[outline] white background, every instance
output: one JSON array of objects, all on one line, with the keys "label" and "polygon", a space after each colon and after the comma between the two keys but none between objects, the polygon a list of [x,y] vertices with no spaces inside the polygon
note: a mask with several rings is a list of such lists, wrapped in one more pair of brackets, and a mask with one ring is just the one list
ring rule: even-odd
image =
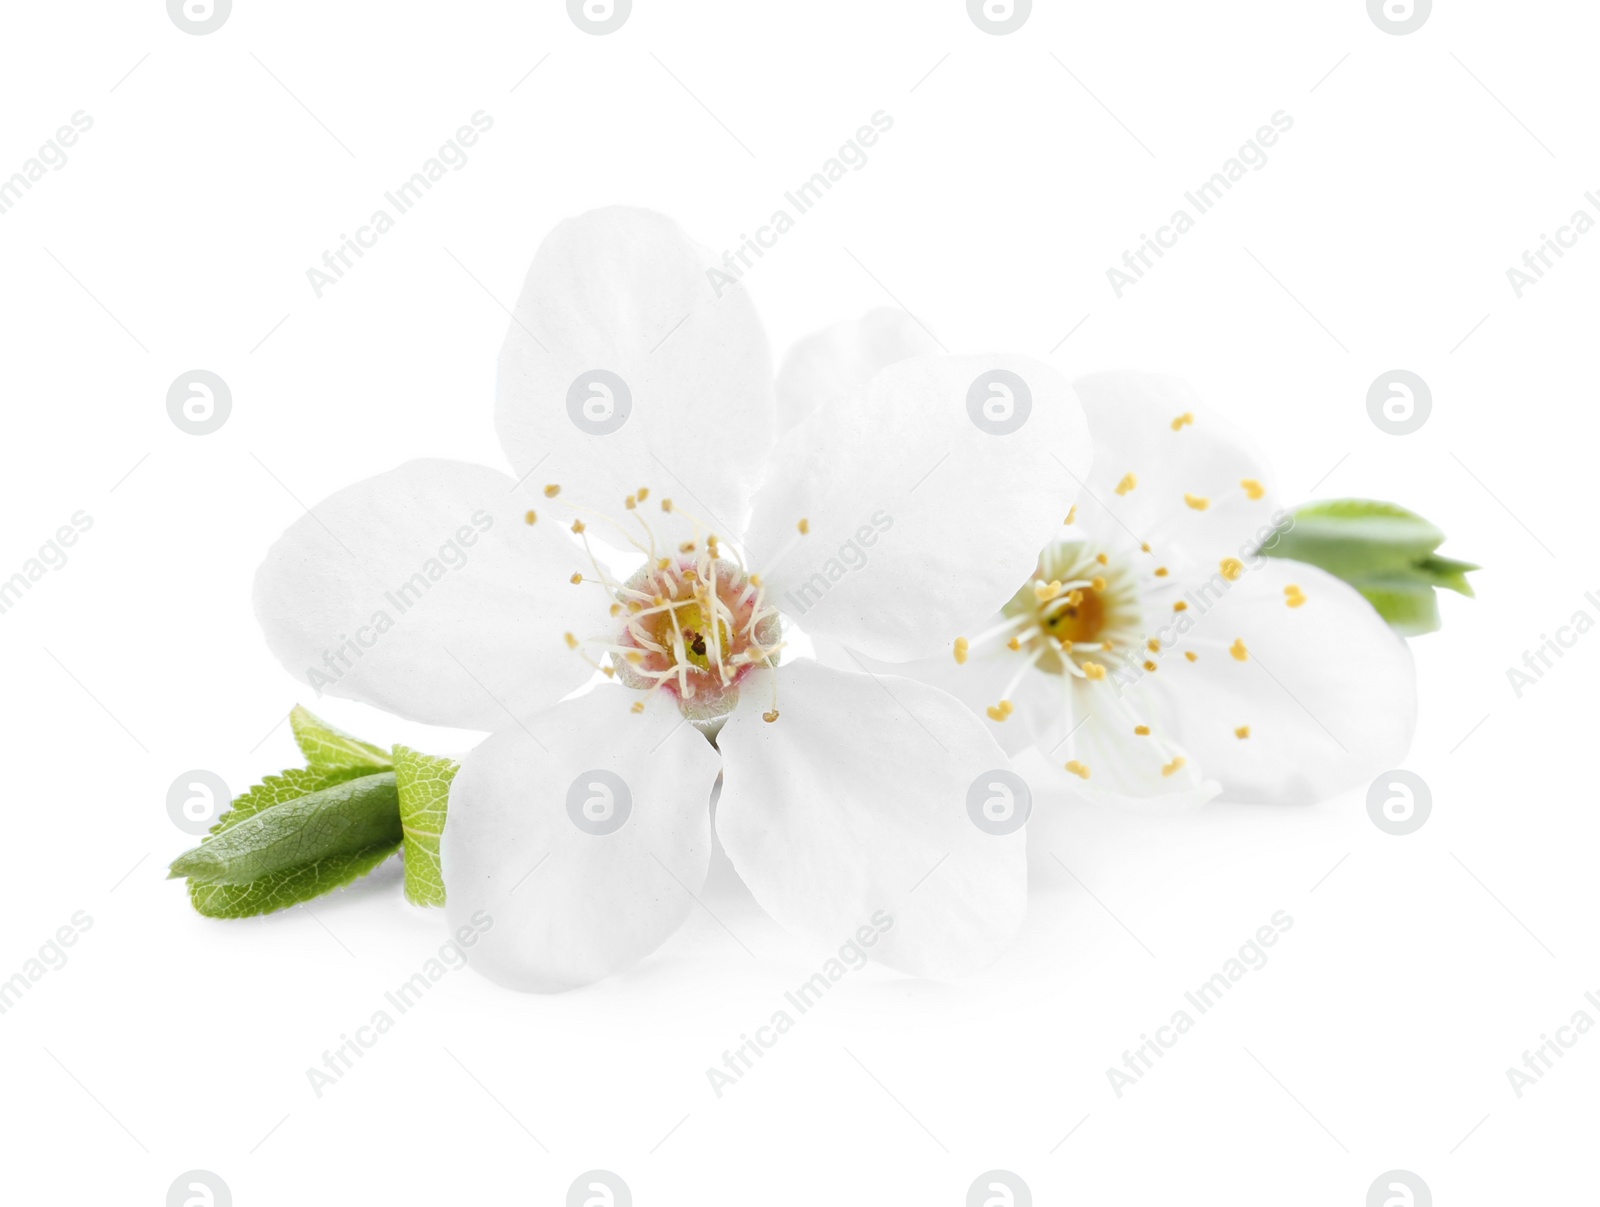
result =
[{"label": "white background", "polygon": [[[1444,0],[1416,34],[1381,33],[1358,1],[1039,5],[1016,34],[981,33],[958,0],[642,0],[617,34],[583,34],[556,0],[438,5],[241,0],[216,34],[180,33],[157,1],[7,5],[0,45],[0,176],[16,170],[80,108],[95,126],[0,222],[5,439],[0,446],[0,576],[9,576],[79,508],[95,526],[0,623],[6,763],[0,978],[11,974],[78,909],[95,920],[69,956],[1,1019],[8,1199],[159,1205],[182,1170],[213,1169],[248,1203],[560,1203],[578,1172],[615,1169],[642,1203],[960,1204],[980,1171],[1014,1169],[1042,1203],[1360,1204],[1383,1170],[1416,1170],[1442,1205],[1593,1201],[1600,1035],[1590,1034],[1519,1101],[1504,1072],[1600,990],[1594,939],[1593,635],[1518,700],[1505,671],[1600,589],[1592,532],[1593,334],[1600,233],[1580,243],[1519,301],[1505,272],[1600,185],[1592,122],[1597,15],[1590,4]],[[1047,356],[1068,374],[1125,366],[1182,373],[1270,453],[1285,499],[1368,494],[1412,505],[1452,534],[1444,552],[1484,563],[1476,602],[1445,598],[1445,632],[1416,640],[1422,719],[1407,766],[1431,784],[1435,812],[1419,833],[1394,839],[1369,822],[1361,792],[1305,810],[1217,805],[1181,822],[1127,819],[1041,792],[1032,829],[1034,902],[1022,942],[985,977],[954,986],[855,972],[719,1101],[704,1074],[826,957],[778,932],[721,867],[686,929],[631,973],[563,997],[514,996],[469,972],[454,973],[319,1100],[305,1076],[445,939],[441,922],[402,903],[395,867],[307,910],[231,925],[198,919],[163,867],[190,842],[166,817],[167,786],[189,768],[212,768],[236,790],[297,760],[283,714],[299,699],[366,738],[459,752],[475,741],[309,694],[269,657],[250,611],[250,577],[272,538],[333,489],[424,453],[501,464],[490,421],[496,353],[535,245],[562,216],[620,201],[667,211],[708,247],[733,247],[880,108],[895,127],[746,279],[779,350],[817,326],[881,305],[905,305],[953,351],[1012,350]],[[495,128],[343,281],[317,300],[305,272],[480,108]],[[1146,279],[1117,299],[1104,272],[1280,109],[1295,126]],[[1105,1074],[1278,909],[1295,921],[1254,973],[1119,1100]],[[1386,436],[1366,416],[1368,383],[1397,366],[1430,382],[1435,411],[1416,435]],[[194,438],[167,420],[167,385],[195,366],[221,373],[235,396],[227,426]]]}]

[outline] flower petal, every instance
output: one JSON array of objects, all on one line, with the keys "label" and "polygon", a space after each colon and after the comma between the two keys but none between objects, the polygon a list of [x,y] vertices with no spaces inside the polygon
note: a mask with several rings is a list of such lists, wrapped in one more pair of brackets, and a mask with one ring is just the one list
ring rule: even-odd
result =
[{"label": "flower petal", "polygon": [[1070,707],[1053,709],[1047,721],[1037,726],[1039,749],[1054,766],[1065,770],[1074,794],[1093,803],[1123,811],[1152,816],[1170,816],[1194,811],[1219,795],[1221,787],[1210,775],[1210,769],[1177,739],[1177,735],[1152,720],[1136,698],[1124,701],[1111,681],[1072,680]]},{"label": "flower petal", "polygon": [[883,369],[909,357],[935,354],[940,349],[931,335],[904,310],[886,307],[872,310],[859,319],[836,323],[805,338],[790,349],[779,372],[776,389],[780,430],[786,431],[810,415],[818,406],[857,394]]},{"label": "flower petal", "polygon": [[968,789],[983,776],[1009,768],[1005,755],[956,699],[912,680],[836,671],[806,659],[758,676],[776,676],[780,717],[770,725],[759,715],[769,683],[753,683],[719,737],[725,776],[715,824],[729,857],[756,899],[780,924],[834,946],[873,931],[868,954],[901,971],[935,977],[963,975],[990,964],[1015,935],[1026,908],[1026,855],[1023,829],[999,836],[979,828],[968,812]]},{"label": "flower petal", "polygon": [[490,730],[545,707],[581,684],[592,672],[562,641],[563,632],[608,618],[600,596],[567,581],[579,562],[567,534],[548,525],[529,528],[509,477],[488,468],[440,460],[419,460],[341,490],[296,521],[271,548],[255,577],[255,608],[269,645],[286,669],[322,692],[359,700],[417,721]]},{"label": "flower petal", "polygon": [[625,497],[646,484],[730,537],[740,532],[771,445],[773,424],[772,369],[767,341],[745,289],[715,284],[707,274],[719,264],[666,217],[638,209],[612,208],[593,211],[561,223],[543,242],[529,271],[499,362],[497,424],[505,450],[519,478],[538,470],[536,485],[560,483],[572,502],[617,513]]},{"label": "flower petal", "polygon": [[1158,674],[1149,676],[1152,706],[1208,773],[1221,781],[1227,799],[1281,803],[1310,803],[1324,800],[1403,762],[1414,732],[1417,706],[1415,671],[1410,650],[1357,591],[1319,569],[1299,563],[1261,559],[1197,620],[1191,635],[1178,638],[1178,647],[1199,652],[1194,663],[1168,655]]},{"label": "flower petal", "polygon": [[[768,478],[758,495],[748,540],[752,568],[763,573],[773,603],[805,628],[890,662],[932,656],[1002,606],[1033,574],[1041,547],[1061,527],[1091,460],[1087,426],[1070,386],[1050,367],[1026,357],[992,355],[909,359],[885,368],[865,391],[825,403],[781,440]],[[986,384],[999,373],[1025,385],[1032,409],[1015,406],[1010,430],[998,434],[981,426],[968,409],[989,397]]]},{"label": "flower petal", "polygon": [[[1261,456],[1243,435],[1201,404],[1190,386],[1176,378],[1146,373],[1110,372],[1079,378],[1073,384],[1088,415],[1095,446],[1095,465],[1078,508],[1077,521],[1091,537],[1149,543],[1160,560],[1215,568],[1223,557],[1241,557],[1265,540],[1278,517]],[[1252,498],[1242,482],[1259,483],[1260,498]]]},{"label": "flower petal", "polygon": [[467,757],[453,782],[440,852],[451,927],[473,924],[484,933],[465,954],[473,967],[501,984],[525,991],[554,992],[584,985],[627,967],[658,947],[683,921],[705,881],[711,849],[709,801],[720,763],[713,747],[658,694],[640,716],[630,712],[640,693],[608,684],[489,737]]}]

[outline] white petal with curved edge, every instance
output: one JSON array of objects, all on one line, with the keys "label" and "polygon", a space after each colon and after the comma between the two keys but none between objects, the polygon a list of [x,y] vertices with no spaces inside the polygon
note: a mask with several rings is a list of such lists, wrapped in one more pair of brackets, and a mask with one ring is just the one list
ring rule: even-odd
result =
[{"label": "white petal with curved edge", "polygon": [[[641,960],[678,928],[704,883],[711,850],[709,800],[720,765],[714,748],[691,726],[685,726],[669,700],[657,694],[641,716],[629,711],[641,694],[614,685],[602,685],[585,695],[563,702],[519,727],[498,731],[466,757],[452,785],[441,850],[447,914],[453,928],[471,924],[484,933],[466,953],[470,965],[501,984],[524,991],[555,992],[591,983]],[[569,810],[569,790],[590,804],[590,814],[627,817],[616,831],[599,835],[580,828]]]},{"label": "white petal with curved edge", "polygon": [[[1269,536],[1277,511],[1262,457],[1242,434],[1200,403],[1192,388],[1177,378],[1145,373],[1109,372],[1078,378],[1073,384],[1088,416],[1096,453],[1094,468],[1078,508],[1077,522],[1092,537],[1150,543],[1158,560],[1215,568],[1224,557],[1241,557]],[[1260,499],[1250,499],[1240,483],[1247,479],[1260,482],[1267,493]],[[1191,507],[1185,496],[1207,503],[1203,511]],[[1189,415],[1193,421],[1173,423]]]},{"label": "white petal with curved edge", "polygon": [[[1061,768],[1073,793],[1095,804],[1142,815],[1165,816],[1193,812],[1220,794],[1222,788],[1210,774],[1210,769],[1144,708],[1135,694],[1125,700],[1117,697],[1115,684],[1109,679],[1097,681],[1073,679],[1070,709],[1057,708],[1039,732],[1038,746],[1055,767]],[[1074,762],[1089,772],[1086,778],[1065,766]],[[1148,735],[1136,732],[1141,725],[1152,730]]]},{"label": "white petal with curved edge", "polygon": [[779,372],[776,387],[780,431],[785,431],[810,415],[819,406],[861,391],[885,367],[911,357],[938,353],[940,347],[931,335],[904,310],[886,307],[872,310],[859,319],[836,323],[805,338],[790,349]]},{"label": "white petal with curved edge", "polygon": [[[751,564],[767,582],[770,600],[808,631],[830,636],[886,662],[933,656],[995,612],[1033,575],[1041,547],[1061,527],[1091,460],[1087,426],[1072,390],[1055,370],[1026,356],[993,355],[910,359],[888,367],[862,392],[823,405],[779,443],[770,474],[758,495],[748,540]],[[996,371],[1015,374],[1026,384],[1032,407],[1017,430],[998,435],[979,427],[969,412],[969,392]]]},{"label": "white petal with curved edge", "polygon": [[[1263,565],[1246,571],[1177,644],[1200,654],[1193,664],[1169,652],[1151,683],[1150,702],[1208,773],[1220,780],[1228,800],[1311,804],[1358,785],[1403,762],[1415,728],[1417,701],[1414,663],[1408,647],[1354,588],[1312,566],[1263,558]],[[1289,608],[1286,587],[1298,587],[1305,603]],[[1239,661],[1229,651],[1236,638],[1243,641],[1247,659]],[[1245,726],[1249,737],[1235,736]]]},{"label": "white petal with curved edge", "polygon": [[968,814],[967,790],[980,776],[1009,766],[1003,753],[966,709],[951,696],[911,680],[837,671],[807,659],[758,676],[777,676],[779,719],[769,725],[760,715],[771,684],[752,685],[718,738],[724,761],[724,782],[716,818],[717,831],[736,870],[759,902],[780,924],[835,947],[854,939],[861,927],[873,932],[869,955],[901,971],[934,977],[959,976],[988,966],[1012,940],[1027,907],[1025,830],[998,837],[979,828]]},{"label": "white petal with curved edge", "polygon": [[[769,346],[745,289],[733,286],[716,287],[706,274],[721,263],[692,243],[673,221],[651,212],[620,207],[593,211],[560,223],[542,243],[526,279],[499,361],[497,428],[518,478],[537,470],[530,487],[561,483],[564,501],[619,514],[625,497],[643,485],[691,510],[727,538],[738,534],[770,450],[773,430],[773,385]],[[595,370],[614,375],[621,383],[593,379]]]},{"label": "white petal with curved edge", "polygon": [[420,460],[340,490],[299,519],[273,544],[255,577],[254,606],[269,645],[286,669],[322,692],[363,701],[415,721],[492,730],[547,706],[587,680],[592,670],[564,646],[562,634],[570,629],[582,633],[608,621],[607,602],[593,589],[581,591],[567,580],[578,565],[578,551],[559,528],[525,524],[525,508],[511,492],[513,480],[493,469],[442,460]]}]

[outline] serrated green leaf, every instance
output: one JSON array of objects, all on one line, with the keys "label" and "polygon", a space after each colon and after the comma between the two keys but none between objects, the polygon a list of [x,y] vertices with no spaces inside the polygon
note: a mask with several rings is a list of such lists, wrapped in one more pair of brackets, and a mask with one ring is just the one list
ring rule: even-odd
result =
[{"label": "serrated green leaf", "polygon": [[312,770],[389,770],[394,766],[390,754],[381,748],[353,737],[328,724],[298,704],[290,714],[291,726],[298,744]]},{"label": "serrated green leaf", "polygon": [[172,862],[170,875],[207,883],[243,885],[266,875],[307,865],[327,857],[362,850],[374,845],[400,841],[401,835],[395,773],[385,772],[350,780],[262,810],[224,829]]},{"label": "serrated green leaf", "polygon": [[244,885],[201,884],[189,882],[191,901],[196,911],[207,917],[231,919],[250,917],[277,911],[320,896],[352,882],[372,871],[400,848],[398,843],[377,845],[360,851],[331,856],[307,865],[270,874]]},{"label": "serrated green leaf", "polygon": [[405,893],[409,901],[420,906],[443,906],[446,898],[440,862],[439,846],[446,818],[450,785],[459,767],[453,760],[423,754],[404,746],[396,745],[393,754],[399,798],[399,813],[404,832]]},{"label": "serrated green leaf", "polygon": [[368,769],[346,768],[334,770],[316,770],[309,768],[287,769],[277,775],[270,775],[231,802],[231,808],[220,816],[209,832],[215,835],[267,808],[303,797],[312,793],[370,773]]}]

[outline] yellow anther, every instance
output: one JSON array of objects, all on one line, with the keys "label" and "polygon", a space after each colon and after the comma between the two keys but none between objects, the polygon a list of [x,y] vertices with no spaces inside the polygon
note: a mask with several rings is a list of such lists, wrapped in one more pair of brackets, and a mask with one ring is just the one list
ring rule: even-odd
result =
[{"label": "yellow anther", "polygon": [[1038,601],[1047,602],[1056,598],[1062,593],[1062,583],[1058,580],[1054,580],[1049,583],[1036,581],[1033,586],[1034,593]]},{"label": "yellow anther", "polygon": [[1096,561],[1102,565],[1109,565],[1109,556],[1105,552],[1101,552],[1096,555]]},{"label": "yellow anther", "polygon": [[1092,661],[1088,661],[1083,664],[1082,668],[1087,678],[1093,680],[1104,680],[1107,674],[1106,669],[1103,665]]},{"label": "yellow anther", "polygon": [[1147,642],[1147,648],[1152,652],[1160,652],[1162,647],[1159,639],[1152,639]]},{"label": "yellow anther", "polygon": [[614,678],[616,672],[614,667],[608,664],[600,668],[602,672],[607,678]]},{"label": "yellow anther", "polygon": [[1069,639],[1064,638],[1059,640],[1059,646],[1062,652],[1071,652],[1074,647],[1074,643]]},{"label": "yellow anther", "polygon": [[1102,576],[1096,576],[1091,581],[1091,587],[1098,592],[1102,592],[1106,590],[1107,586],[1107,580]]},{"label": "yellow anther", "polygon": [[648,487],[642,486],[636,491],[636,497],[639,502],[643,502],[647,500],[650,492]]},{"label": "yellow anther", "polygon": [[625,508],[628,510],[632,510],[636,509],[638,498],[634,495],[630,495],[625,498]]},{"label": "yellow anther", "polygon": [[1236,737],[1241,740],[1250,738],[1250,727],[1247,725],[1236,728],[1234,732]]},{"label": "yellow anther", "polygon": [[1071,760],[1065,764],[1065,769],[1069,772],[1085,780],[1089,779],[1091,774],[1090,769],[1087,765],[1075,760]]},{"label": "yellow anther", "polygon": [[998,705],[988,707],[986,711],[989,717],[996,722],[1004,722],[1014,711],[1014,707],[1009,700],[1002,699]]},{"label": "yellow anther", "polygon": [[1169,574],[1168,567],[1162,566],[1154,570],[1154,576],[1159,577],[1167,577]]},{"label": "yellow anther", "polygon": [[1138,481],[1136,475],[1129,471],[1121,480],[1115,488],[1115,493],[1120,496],[1124,496],[1137,487]]},{"label": "yellow anther", "polygon": [[1225,579],[1229,581],[1236,581],[1244,574],[1244,564],[1238,559],[1233,557],[1223,558],[1220,564],[1220,570]]},{"label": "yellow anther", "polygon": [[768,723],[774,723],[779,717],[779,712],[776,708],[762,713],[763,720]]},{"label": "yellow anther", "polygon": [[580,644],[579,639],[571,632],[564,633],[564,639],[569,649],[577,649]]},{"label": "yellow anther", "polygon": [[544,495],[548,498],[553,498],[560,494],[561,487],[557,484],[549,484],[544,487]]},{"label": "yellow anther", "polygon": [[797,528],[801,535],[805,535],[809,533],[810,529],[809,520],[806,518],[802,518],[798,521]]},{"label": "yellow anther", "polygon": [[1134,728],[1134,733],[1139,736],[1149,736],[1151,731],[1149,726],[1143,725],[1136,725]]},{"label": "yellow anther", "polygon": [[1249,656],[1248,650],[1242,638],[1237,638],[1230,648],[1230,652],[1235,659],[1242,662],[1247,660]]},{"label": "yellow anther", "polygon": [[694,552],[696,544],[692,541],[686,541],[679,545],[679,552],[686,554]]},{"label": "yellow anther", "polygon": [[638,665],[642,664],[644,660],[643,652],[635,650],[630,650],[624,654],[624,660],[633,665]]},{"label": "yellow anther", "polygon": [[1151,660],[1146,660],[1143,664],[1145,671],[1153,673],[1158,670],[1158,664]]},{"label": "yellow anther", "polygon": [[1145,542],[1141,542],[1141,548],[1142,552],[1148,553],[1152,552],[1151,546]]},{"label": "yellow anther", "polygon": [[1193,651],[1185,651],[1185,658],[1192,663],[1197,662],[1198,658],[1198,654]]},{"label": "yellow anther", "polygon": [[575,585],[583,583],[583,575],[579,572],[574,572],[570,578],[570,582]]},{"label": "yellow anther", "polygon": [[1248,478],[1241,480],[1240,485],[1244,490],[1249,498],[1253,500],[1260,500],[1266,493],[1263,484],[1257,480]]},{"label": "yellow anther", "polygon": [[1299,585],[1290,584],[1284,588],[1287,606],[1291,608],[1298,608],[1308,601]]},{"label": "yellow anther", "polygon": [[1162,766],[1161,771],[1163,777],[1170,777],[1186,765],[1186,758],[1179,756],[1174,758],[1171,762]]},{"label": "yellow anther", "polygon": [[753,573],[748,576],[749,583],[758,588],[765,586],[761,577],[758,573]]},{"label": "yellow anther", "polygon": [[968,659],[970,648],[969,639],[963,636],[955,639],[953,652],[955,661],[959,665],[965,665]]},{"label": "yellow anther", "polygon": [[640,714],[644,712],[645,708],[645,702],[642,700],[635,702],[631,707],[631,711],[635,714]]},{"label": "yellow anther", "polygon": [[1186,504],[1192,509],[1198,511],[1204,511],[1209,507],[1210,503],[1208,498],[1185,493],[1184,498]]},{"label": "yellow anther", "polygon": [[532,525],[537,522],[537,513],[533,510],[529,509],[525,514],[525,524]]},{"label": "yellow anther", "polygon": [[1188,609],[1188,603],[1184,600],[1178,600],[1173,605],[1173,612],[1182,612]]},{"label": "yellow anther", "polygon": [[1115,649],[1115,644],[1111,639],[1107,639],[1101,642],[1101,649],[1105,651],[1111,651]]},{"label": "yellow anther", "polygon": [[1186,412],[1172,420],[1171,427],[1173,431],[1179,431],[1185,426],[1194,424],[1194,417],[1192,413]]},{"label": "yellow anther", "polygon": [[574,520],[571,530],[575,534],[581,534],[585,532],[586,528],[585,524],[580,520]]},{"label": "yellow anther", "polygon": [[1014,651],[1020,650],[1021,646],[1021,639],[1017,636],[1013,636],[1007,643],[1008,648]]},{"label": "yellow anther", "polygon": [[672,512],[673,508],[672,500],[669,498],[663,498],[660,505],[663,512]]},{"label": "yellow anther", "polygon": [[620,615],[623,609],[621,603],[614,603],[609,607],[609,612],[611,616],[615,617]]}]

